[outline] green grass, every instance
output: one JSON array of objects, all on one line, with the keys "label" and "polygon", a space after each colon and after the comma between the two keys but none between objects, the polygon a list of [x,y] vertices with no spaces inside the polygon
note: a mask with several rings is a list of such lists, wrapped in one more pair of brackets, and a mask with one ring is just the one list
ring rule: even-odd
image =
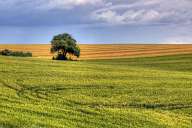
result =
[{"label": "green grass", "polygon": [[72,62],[66,62],[28,58],[0,57],[0,128],[66,128],[71,128],[75,127],[80,128],[152,128],[192,128],[192,55],[175,55],[173,56],[152,57],[144,58],[121,59],[103,60],[92,60]]}]

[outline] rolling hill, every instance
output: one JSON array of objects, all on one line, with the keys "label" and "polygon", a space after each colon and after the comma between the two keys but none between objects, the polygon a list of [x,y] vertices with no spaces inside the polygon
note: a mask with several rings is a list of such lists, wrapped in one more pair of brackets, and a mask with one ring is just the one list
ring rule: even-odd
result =
[{"label": "rolling hill", "polygon": [[[7,128],[23,128],[30,127],[35,128],[39,127],[44,128],[98,128],[104,127],[111,128],[187,128],[192,128],[192,54],[179,54],[177,55],[170,55],[154,57],[123,58],[109,59],[104,59],[100,56],[102,59],[83,60],[75,62],[68,62],[58,61],[36,58],[4,57],[0,55],[0,127]],[[103,48],[101,52],[105,52],[107,48]],[[129,48],[123,48],[128,51]],[[165,50],[165,47],[160,48]],[[105,57],[108,57],[108,53]],[[90,49],[91,45],[87,50]]]}]

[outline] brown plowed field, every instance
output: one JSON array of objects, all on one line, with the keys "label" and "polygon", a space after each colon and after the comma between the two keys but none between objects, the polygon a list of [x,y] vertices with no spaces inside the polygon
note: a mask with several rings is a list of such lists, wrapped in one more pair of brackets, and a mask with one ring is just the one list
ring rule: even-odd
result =
[{"label": "brown plowed field", "polygon": [[[127,45],[119,44],[120,45],[115,44],[111,45],[113,44],[106,45],[102,44],[103,45],[80,45],[81,49],[81,59],[96,59],[115,58],[133,57],[146,56],[153,56],[164,55],[181,54],[192,53],[192,45],[169,45],[165,44],[157,45],[150,45],[144,44],[146,45],[141,45],[125,44]],[[53,55],[49,52],[50,50],[50,45],[37,44],[29,45],[25,45],[21,44],[23,45],[0,45],[0,50],[7,48],[5,49],[7,49],[19,51],[28,51],[32,52],[34,57],[49,58],[53,57],[51,56]]]}]

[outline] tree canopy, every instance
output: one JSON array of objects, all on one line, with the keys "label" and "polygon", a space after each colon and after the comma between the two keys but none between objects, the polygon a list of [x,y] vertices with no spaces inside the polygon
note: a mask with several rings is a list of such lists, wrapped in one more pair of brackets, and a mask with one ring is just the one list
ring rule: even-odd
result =
[{"label": "tree canopy", "polygon": [[53,57],[53,59],[62,60],[68,60],[70,59],[71,61],[74,56],[78,58],[80,57],[80,49],[78,45],[77,46],[77,42],[70,34],[66,33],[62,33],[64,34],[61,34],[54,36],[51,42],[51,53],[57,53],[57,56],[55,57]]}]

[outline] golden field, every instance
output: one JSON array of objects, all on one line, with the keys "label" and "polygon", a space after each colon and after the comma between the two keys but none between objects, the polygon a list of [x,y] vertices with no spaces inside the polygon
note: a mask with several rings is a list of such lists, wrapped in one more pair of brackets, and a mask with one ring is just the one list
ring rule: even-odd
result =
[{"label": "golden field", "polygon": [[[169,44],[171,45],[165,44],[158,44],[153,45],[147,44],[142,45],[126,44],[93,44],[82,44],[81,46],[80,44],[81,51],[81,55],[80,59],[96,59],[115,58],[135,57],[144,56],[151,56],[166,55],[179,54],[192,53],[192,45],[177,45]],[[51,58],[52,56],[52,54],[50,52],[50,45],[46,44],[13,44],[9,45],[5,44],[6,45],[1,44],[3,45],[0,45],[0,50],[5,49],[7,49],[19,51],[29,51],[33,53],[33,57],[47,58]]]}]

